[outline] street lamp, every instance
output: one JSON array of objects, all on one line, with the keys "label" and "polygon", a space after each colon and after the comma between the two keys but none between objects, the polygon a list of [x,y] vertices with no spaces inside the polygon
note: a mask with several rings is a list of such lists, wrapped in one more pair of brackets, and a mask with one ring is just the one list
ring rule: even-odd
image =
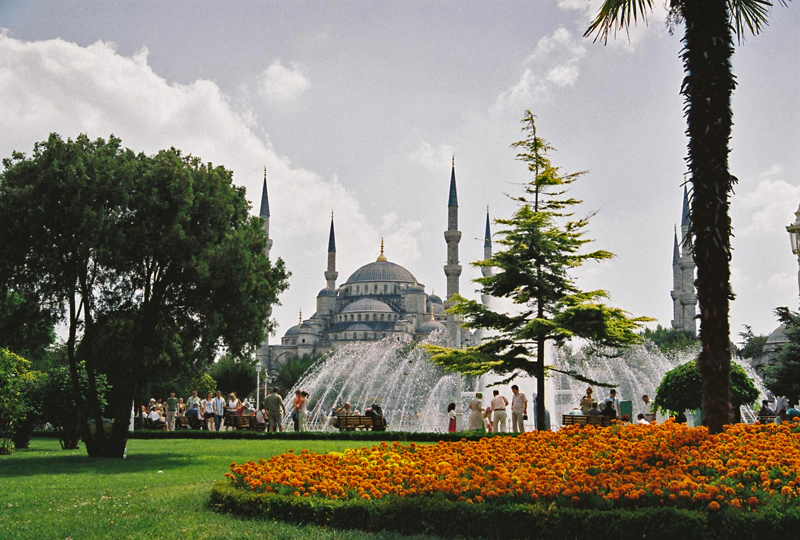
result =
[{"label": "street lamp", "polygon": [[[800,266],[800,206],[795,213],[796,218],[794,222],[786,227],[790,237],[792,251],[798,258],[798,263]],[[800,268],[798,271],[798,285],[800,289]]]},{"label": "street lamp", "polygon": [[256,364],[257,378],[256,409],[260,409],[260,376],[263,366],[260,362]]}]

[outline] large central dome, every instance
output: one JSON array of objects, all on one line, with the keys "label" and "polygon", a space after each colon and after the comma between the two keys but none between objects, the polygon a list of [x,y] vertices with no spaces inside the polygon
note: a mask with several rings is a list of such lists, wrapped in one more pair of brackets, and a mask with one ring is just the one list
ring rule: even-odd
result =
[{"label": "large central dome", "polygon": [[416,282],[415,277],[407,270],[401,266],[387,261],[376,261],[363,266],[354,272],[349,278],[346,283],[377,282],[391,282],[408,283],[412,284]]}]

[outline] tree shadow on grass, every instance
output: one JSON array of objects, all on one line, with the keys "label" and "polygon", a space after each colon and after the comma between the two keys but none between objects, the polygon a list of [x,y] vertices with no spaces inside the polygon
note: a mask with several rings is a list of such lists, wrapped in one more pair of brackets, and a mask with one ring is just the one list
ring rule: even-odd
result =
[{"label": "tree shadow on grass", "polygon": [[[89,473],[103,475],[112,475],[168,469],[172,470],[194,466],[193,460],[169,452],[136,454],[125,459],[111,458],[94,458],[86,456],[85,449],[69,450],[18,450],[11,456],[0,459],[0,477],[20,477],[42,475],[81,474]],[[24,453],[22,459],[14,459],[14,455]]]}]

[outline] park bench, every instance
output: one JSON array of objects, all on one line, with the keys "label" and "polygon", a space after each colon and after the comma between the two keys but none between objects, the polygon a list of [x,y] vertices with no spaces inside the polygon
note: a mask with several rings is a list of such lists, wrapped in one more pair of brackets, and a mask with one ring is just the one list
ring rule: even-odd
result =
[{"label": "park bench", "polygon": [[257,423],[255,416],[233,416],[234,424],[233,424],[236,430],[243,430],[258,431],[263,432],[266,428],[267,424],[265,423],[261,424]]},{"label": "park bench", "polygon": [[343,415],[339,415],[334,423],[334,427],[337,427],[341,430],[348,431],[359,430],[386,431],[386,419],[382,416]]},{"label": "park bench", "polygon": [[773,424],[775,421],[776,416],[774,415],[759,415],[757,418],[757,422],[761,424]]},{"label": "park bench", "polygon": [[144,429],[151,430],[162,430],[166,431],[167,429],[166,423],[161,424],[157,425],[154,425],[153,420],[149,418],[144,418],[143,425]]},{"label": "park bench", "polygon": [[562,426],[573,425],[595,425],[603,427],[608,427],[615,418],[599,415],[566,415],[562,415]]},{"label": "park bench", "polygon": [[206,425],[204,420],[201,418],[199,419],[193,416],[176,416],[176,430],[184,429],[188,429],[199,430],[204,429]]}]

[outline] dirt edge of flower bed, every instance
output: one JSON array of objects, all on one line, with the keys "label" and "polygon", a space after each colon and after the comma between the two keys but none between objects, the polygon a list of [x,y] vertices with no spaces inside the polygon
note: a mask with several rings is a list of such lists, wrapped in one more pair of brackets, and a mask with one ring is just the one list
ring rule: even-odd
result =
[{"label": "dirt edge of flower bed", "polygon": [[608,535],[615,540],[641,539],[654,540],[688,540],[714,538],[795,540],[800,526],[800,507],[780,511],[768,508],[753,512],[722,509],[716,512],[704,512],[666,507],[631,510],[605,510],[560,508],[553,505],[529,504],[472,504],[450,501],[442,497],[415,497],[374,500],[333,500],[316,497],[301,497],[252,492],[233,486],[227,479],[214,484],[211,491],[210,508],[244,517],[274,519],[292,523],[317,525],[340,529],[358,529],[366,531],[390,531],[406,534],[428,533],[444,537],[489,538],[572,538]]}]

